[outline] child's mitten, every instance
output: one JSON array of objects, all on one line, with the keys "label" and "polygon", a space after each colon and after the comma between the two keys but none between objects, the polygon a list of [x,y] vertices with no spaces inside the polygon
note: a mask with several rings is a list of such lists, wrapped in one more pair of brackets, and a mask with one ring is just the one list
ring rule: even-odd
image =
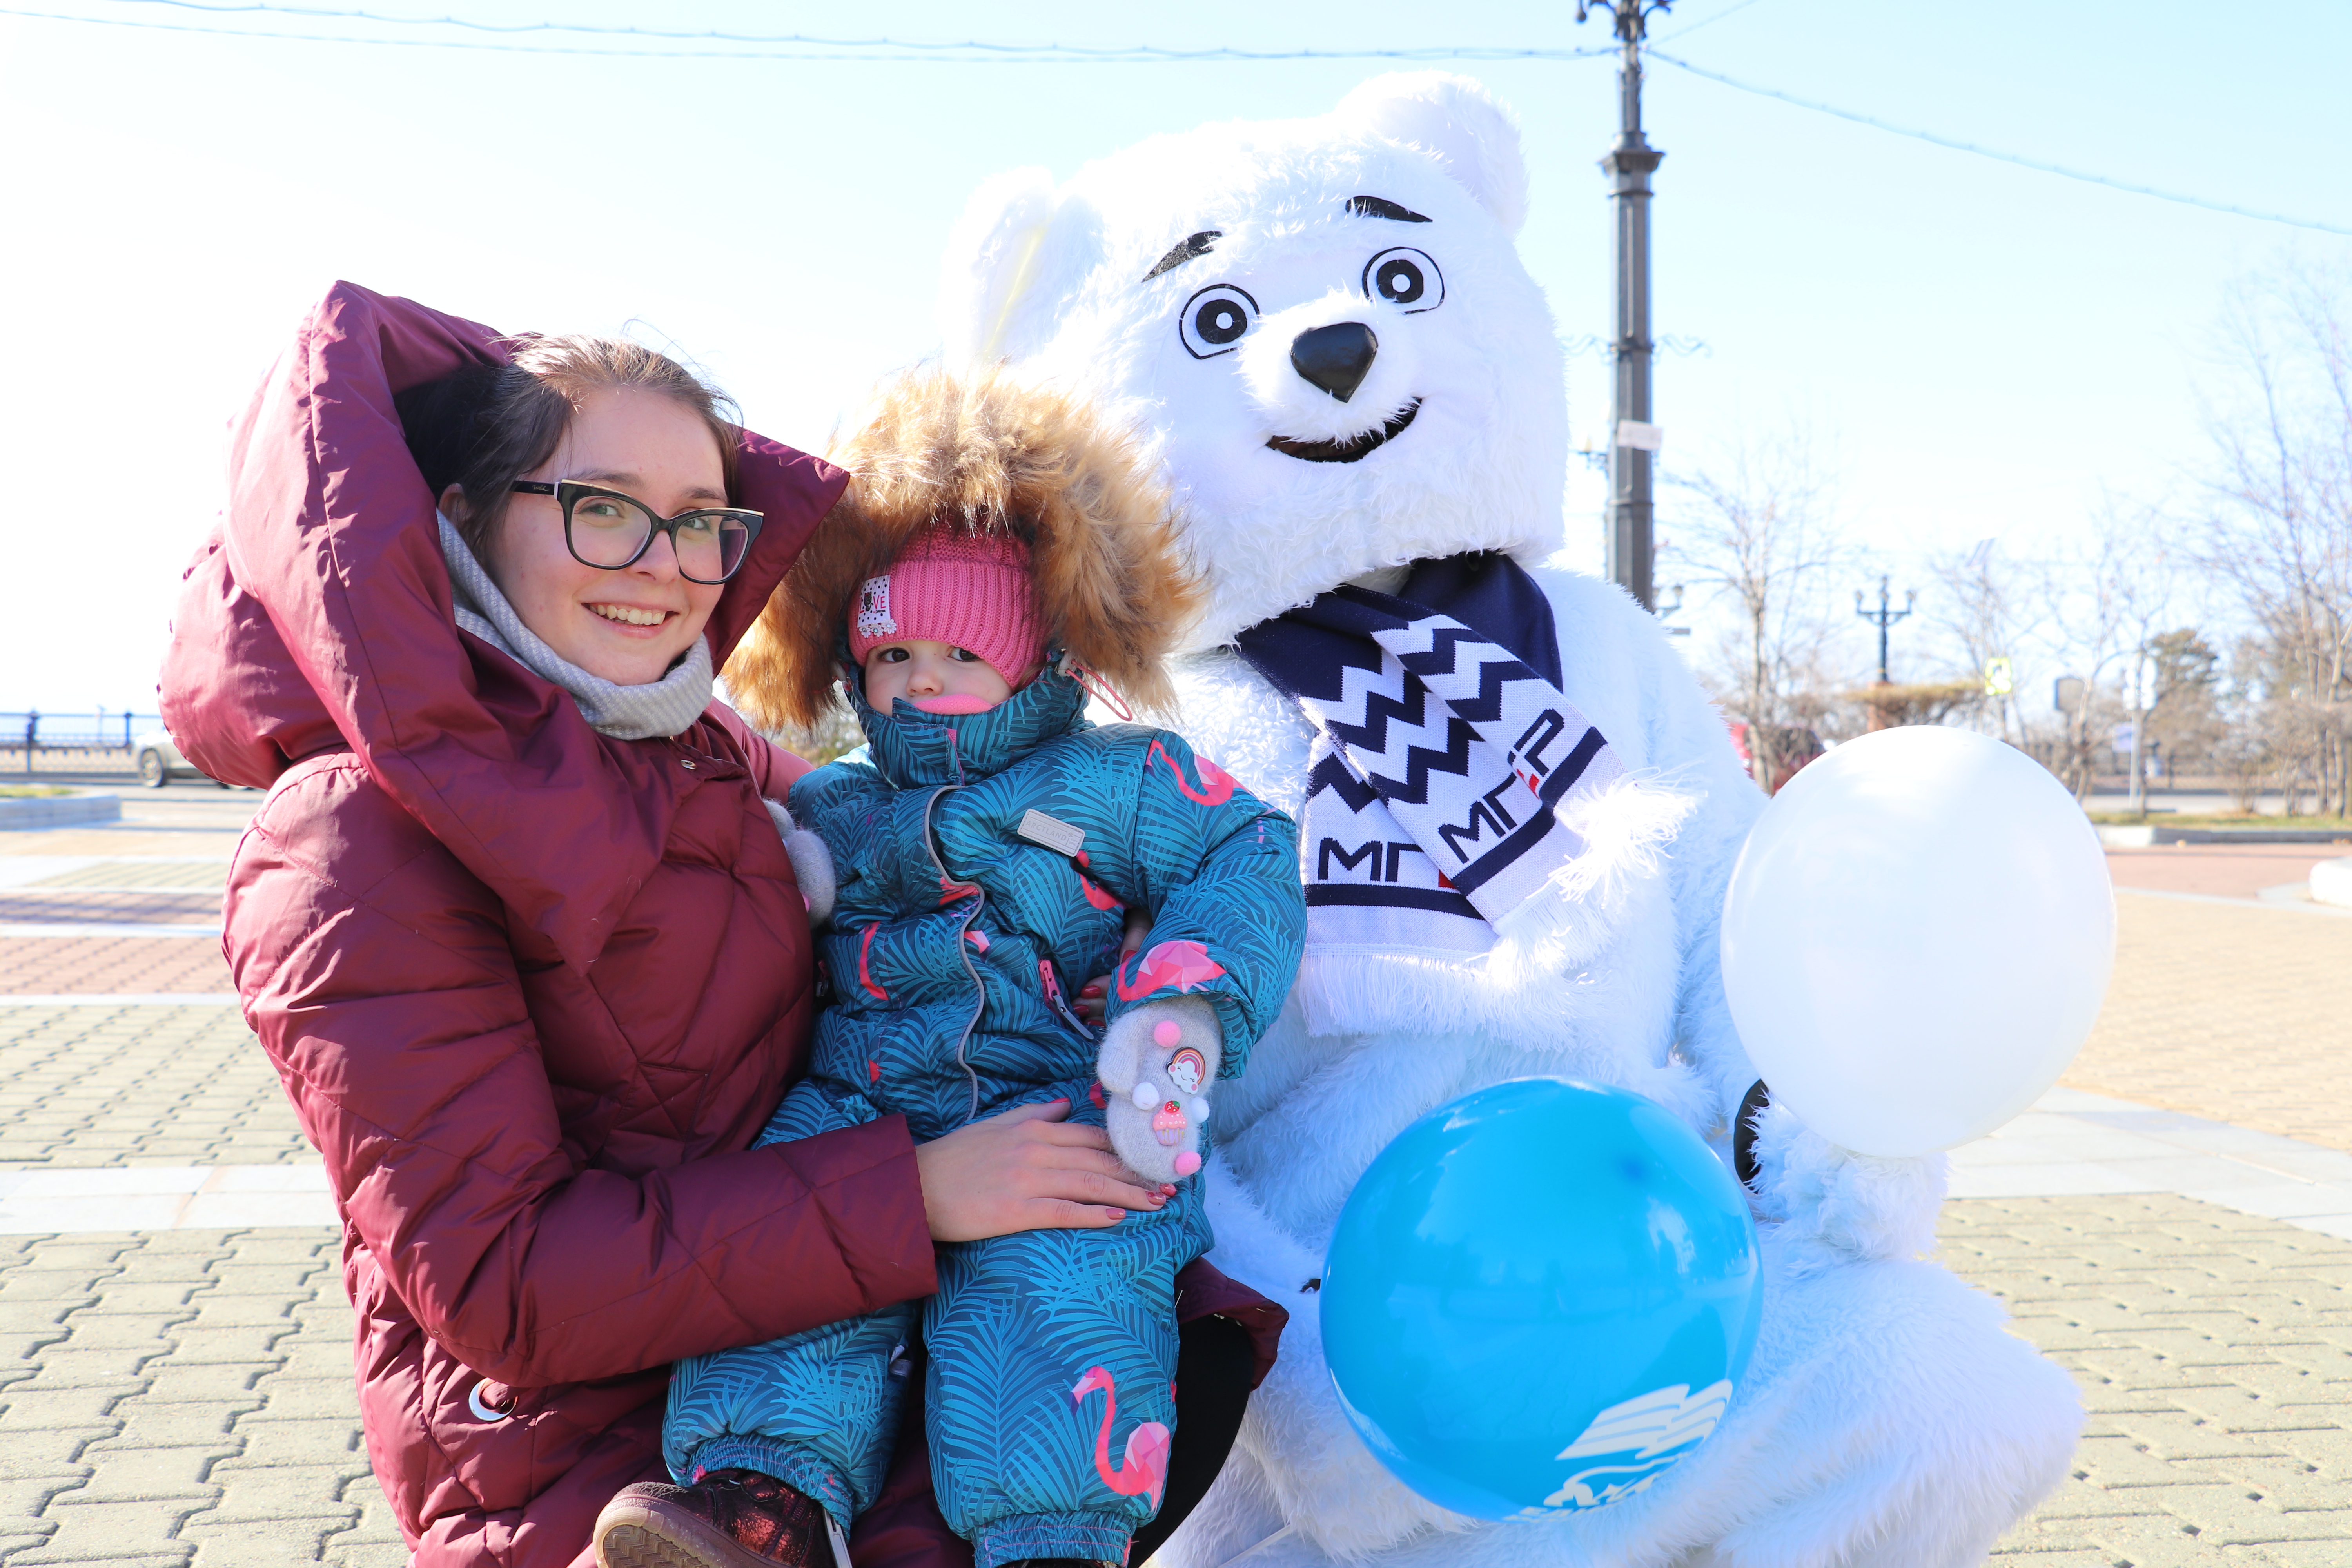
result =
[{"label": "child's mitten", "polygon": [[773,799],[762,799],[779,833],[807,908],[811,926],[824,925],[833,911],[837,888],[834,861],[823,839],[812,831],[799,828],[786,807]]},{"label": "child's mitten", "polygon": [[1114,1151],[1138,1176],[1171,1184],[1201,1169],[1203,1129],[1209,1114],[1208,1088],[1216,1077],[1222,1057],[1222,1032],[1213,1005],[1204,997],[1186,996],[1146,1003],[1123,1016],[1108,1028],[1098,1055],[1098,1077],[1107,1093],[1107,1129]]}]

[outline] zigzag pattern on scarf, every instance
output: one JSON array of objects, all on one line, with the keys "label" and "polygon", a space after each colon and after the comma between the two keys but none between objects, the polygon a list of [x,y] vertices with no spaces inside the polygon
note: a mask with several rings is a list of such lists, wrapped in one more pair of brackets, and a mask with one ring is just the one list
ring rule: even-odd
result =
[{"label": "zigzag pattern on scarf", "polygon": [[[1388,731],[1391,720],[1400,721],[1407,729],[1425,729],[1427,691],[1422,685],[1407,684],[1400,695],[1389,686],[1370,684],[1382,679],[1382,671],[1377,668],[1364,673],[1352,666],[1349,673],[1360,677],[1344,682],[1338,700],[1323,700],[1325,722],[1330,729],[1373,757],[1392,750]],[[1352,720],[1348,716],[1351,704],[1355,716]]]},{"label": "zigzag pattern on scarf", "polygon": [[[1463,777],[1469,776],[1471,750],[1477,739],[1475,731],[1466,721],[1456,718],[1448,722],[1444,750],[1407,742],[1402,780],[1372,769],[1370,759],[1365,759],[1366,777],[1377,791],[1393,803],[1422,805],[1427,802],[1429,779],[1433,773]],[[1343,742],[1352,742],[1354,733],[1343,726],[1332,725],[1334,734]]]},{"label": "zigzag pattern on scarf", "polygon": [[[1500,715],[1504,683],[1516,679],[1540,679],[1537,673],[1516,658],[1477,660],[1479,686],[1475,694],[1448,699],[1458,714],[1475,722],[1488,722]],[[1458,672],[1457,648],[1468,644],[1475,658],[1479,649],[1495,647],[1466,629],[1444,625],[1435,628],[1432,648],[1426,653],[1400,655],[1403,668],[1426,681]]]},{"label": "zigzag pattern on scarf", "polygon": [[[1344,587],[1243,636],[1242,652],[1323,731],[1302,811],[1302,868],[1310,912],[1309,952],[1343,947],[1467,955],[1492,946],[1495,924],[1556,894],[1588,846],[1559,813],[1563,804],[1608,787],[1624,775],[1605,741],[1532,661],[1550,640],[1540,595],[1522,592],[1524,574],[1498,559],[1431,574],[1444,605]],[[1496,624],[1474,627],[1447,611],[1454,603]]]},{"label": "zigzag pattern on scarf", "polygon": [[[1426,634],[1432,646],[1422,651],[1398,651],[1384,636],[1381,643],[1408,678],[1399,680],[1394,670],[1382,670],[1375,686],[1371,676],[1343,673],[1338,702],[1318,704],[1324,723],[1370,784],[1393,804],[1425,805],[1431,773],[1467,778],[1473,770],[1472,749],[1481,739],[1473,726],[1498,720],[1511,698],[1508,687],[1524,681],[1534,693],[1548,694],[1554,689],[1526,664],[1460,624],[1434,617],[1414,624],[1405,635]],[[1538,792],[1550,805],[1579,778],[1604,741],[1589,726],[1569,761],[1572,766],[1546,777]],[[1559,732],[1558,721],[1541,733],[1532,727],[1518,744],[1538,752]],[[1443,747],[1426,743],[1437,718],[1429,710],[1429,697],[1439,696],[1445,721]],[[1533,788],[1536,778],[1521,774]]]},{"label": "zigzag pattern on scarf", "polygon": [[1370,784],[1360,781],[1349,769],[1337,752],[1324,754],[1313,766],[1308,778],[1306,794],[1308,798],[1326,789],[1331,790],[1342,799],[1351,812],[1360,812],[1379,798],[1378,791]]}]

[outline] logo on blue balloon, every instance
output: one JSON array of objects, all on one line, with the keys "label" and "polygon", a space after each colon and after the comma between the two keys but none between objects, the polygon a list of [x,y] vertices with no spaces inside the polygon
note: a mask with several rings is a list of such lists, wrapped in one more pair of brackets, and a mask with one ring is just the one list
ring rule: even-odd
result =
[{"label": "logo on blue balloon", "polygon": [[1724,1378],[1694,1394],[1686,1384],[1660,1389],[1606,1409],[1557,1458],[1561,1460],[1605,1460],[1579,1469],[1536,1512],[1598,1507],[1644,1489],[1656,1475],[1712,1433],[1728,1405],[1734,1384]]},{"label": "logo on blue balloon", "polygon": [[1326,1356],[1345,1411],[1366,1444],[1402,1481],[1445,1509],[1491,1520],[1532,1518],[1604,1506],[1643,1489],[1716,1429],[1748,1364],[1759,1321],[1763,1283],[1746,1194],[1708,1146],[1663,1107],[1627,1091],[1568,1079],[1531,1078],[1494,1086],[1455,1101],[1410,1125],[1373,1162],[1347,1201],[1330,1245],[1319,1300]]}]

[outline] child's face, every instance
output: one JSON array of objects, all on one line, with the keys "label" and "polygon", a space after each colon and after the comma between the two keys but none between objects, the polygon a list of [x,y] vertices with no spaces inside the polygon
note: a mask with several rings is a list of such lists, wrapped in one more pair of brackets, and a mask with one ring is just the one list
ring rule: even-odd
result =
[{"label": "child's face", "polygon": [[930,639],[905,639],[871,647],[866,658],[864,680],[866,702],[878,712],[887,714],[900,696],[922,711],[944,714],[979,713],[996,707],[1012,696],[1012,689],[992,666],[966,649]]}]

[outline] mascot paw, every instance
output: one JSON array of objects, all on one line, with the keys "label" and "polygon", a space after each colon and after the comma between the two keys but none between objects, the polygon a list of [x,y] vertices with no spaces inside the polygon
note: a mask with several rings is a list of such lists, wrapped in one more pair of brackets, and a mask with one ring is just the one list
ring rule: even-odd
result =
[{"label": "mascot paw", "polygon": [[1801,1123],[1785,1106],[1771,1103],[1757,1113],[1754,1150],[1757,1175],[1754,1186],[1759,1220],[1778,1226],[1783,1239],[1800,1246],[1800,1273],[1843,1261],[1912,1258],[1933,1251],[1937,1215],[1946,1194],[1948,1163],[1943,1153],[1902,1159],[1863,1155],[1833,1144]]},{"label": "mascot paw", "polygon": [[1108,1030],[1098,1055],[1098,1077],[1107,1093],[1106,1127],[1115,1152],[1137,1175],[1170,1184],[1197,1173],[1202,1161],[1203,1133],[1209,1112],[1208,1089],[1215,1079],[1222,1056],[1222,1032],[1213,1005],[1202,997],[1181,997],[1145,1004],[1120,1016]]},{"label": "mascot paw", "polygon": [[835,901],[837,884],[833,858],[821,837],[812,831],[799,828],[785,805],[772,799],[762,802],[779,832],[804,900],[811,927],[821,926],[829,920]]}]

